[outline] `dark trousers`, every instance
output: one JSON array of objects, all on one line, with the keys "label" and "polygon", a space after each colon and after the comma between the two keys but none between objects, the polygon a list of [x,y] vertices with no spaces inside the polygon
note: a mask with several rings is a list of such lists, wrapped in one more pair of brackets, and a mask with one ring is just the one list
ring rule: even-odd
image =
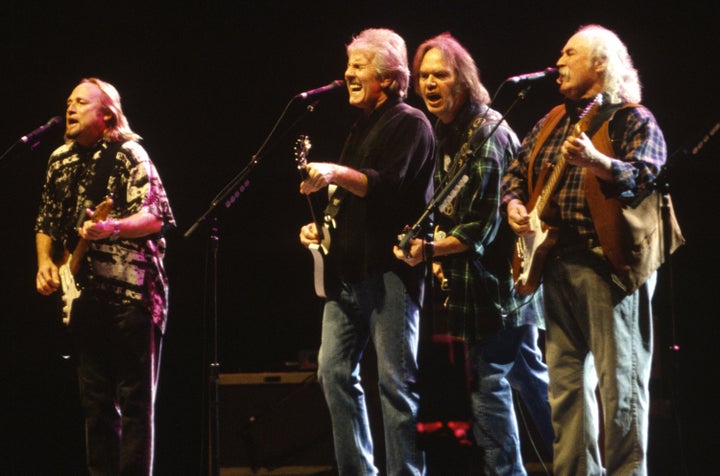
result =
[{"label": "dark trousers", "polygon": [[84,294],[74,302],[70,327],[74,340],[80,396],[85,419],[86,454],[89,473],[94,476],[135,475],[152,475],[154,402],[160,355],[161,334],[154,324],[148,310],[141,306],[132,304],[114,304]]}]

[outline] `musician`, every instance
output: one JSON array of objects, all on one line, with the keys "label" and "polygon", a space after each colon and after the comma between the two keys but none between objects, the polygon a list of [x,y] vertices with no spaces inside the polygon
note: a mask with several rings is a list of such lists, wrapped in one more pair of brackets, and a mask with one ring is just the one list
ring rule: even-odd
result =
[{"label": "musician", "polygon": [[437,153],[435,180],[436,191],[441,189],[464,165],[467,181],[450,202],[441,206],[436,218],[437,228],[432,242],[417,238],[411,240],[407,252],[395,246],[395,256],[411,265],[432,261],[437,275],[447,288],[446,313],[448,332],[467,341],[472,379],[471,396],[475,442],[484,450],[484,472],[488,475],[525,474],[513,398],[513,388],[519,392],[543,440],[539,446],[551,450],[553,437],[547,393],[548,375],[538,344],[539,328],[544,327],[540,292],[524,299],[513,292],[510,265],[512,254],[512,235],[499,210],[501,176],[519,146],[517,136],[497,111],[489,108],[490,99],[471,54],[451,35],[445,33],[422,42],[414,57],[413,74],[415,90],[422,97],[427,108],[438,120],[435,126]]},{"label": "musician", "polygon": [[[168,283],[163,268],[164,232],[175,223],[160,177],[123,113],[119,94],[113,85],[96,78],[80,80],[67,99],[65,144],[55,150],[49,160],[35,227],[38,264],[36,287],[41,295],[51,295],[62,285],[57,263],[65,259],[75,275],[63,273],[63,286],[74,286],[72,279],[81,285],[81,293],[71,304],[69,327],[73,338],[81,402],[85,420],[87,467],[90,475],[152,475],[154,405],[160,358],[161,338],[166,324]],[[71,259],[66,255],[75,250]]]},{"label": "musician", "polygon": [[[566,43],[557,62],[559,90],[566,102],[549,113],[536,124],[524,140],[516,161],[511,164],[503,181],[503,202],[511,228],[521,237],[534,233],[529,218],[530,187],[543,180],[538,178],[546,164],[565,162],[564,172],[551,199],[553,205],[545,220],[559,231],[556,245],[549,251],[542,270],[547,326],[546,356],[550,375],[550,398],[555,438],[553,471],[555,475],[647,474],[649,383],[653,343],[652,338],[651,300],[656,280],[654,269],[647,270],[647,277],[634,284],[622,277],[622,268],[611,265],[612,254],[603,237],[619,235],[618,228],[596,225],[603,215],[600,204],[617,202],[631,206],[649,190],[666,158],[666,147],[662,132],[650,111],[641,105],[641,83],[625,46],[615,33],[597,24],[581,27]],[[595,391],[598,384],[604,420],[604,461],[599,448],[598,407]],[[573,129],[583,112],[595,111],[590,122],[584,114],[581,123],[589,123],[587,133]],[[651,222],[654,215],[648,214],[641,221]]]},{"label": "musician", "polygon": [[[424,456],[416,444],[417,391],[414,387],[417,373],[417,353],[419,334],[419,310],[423,292],[423,270],[412,268],[394,258],[392,248],[404,226],[421,213],[432,195],[432,183],[434,143],[430,124],[424,113],[404,103],[410,81],[405,41],[392,30],[372,28],[363,31],[346,46],[348,59],[345,75],[350,104],[359,109],[359,117],[350,132],[338,163],[309,162],[306,179],[300,184],[300,193],[309,194],[333,185],[338,186],[332,197],[338,213],[330,212],[335,222],[326,267],[330,271],[326,286],[327,298],[324,306],[318,374],[331,415],[336,459],[340,474],[353,476],[377,474],[363,388],[360,379],[360,363],[368,342],[372,341],[377,355],[379,388],[385,435],[387,475],[424,475]],[[312,223],[301,228],[299,241],[306,246],[318,242],[317,226]]]}]

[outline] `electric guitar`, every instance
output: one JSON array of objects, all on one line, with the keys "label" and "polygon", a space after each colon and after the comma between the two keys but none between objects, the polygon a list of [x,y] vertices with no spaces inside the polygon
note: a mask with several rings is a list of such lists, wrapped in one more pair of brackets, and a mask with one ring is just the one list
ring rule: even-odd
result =
[{"label": "electric guitar", "polygon": [[[544,168],[527,206],[529,213],[529,228],[533,233],[517,237],[512,264],[513,277],[516,290],[523,295],[530,295],[538,288],[545,259],[549,251],[556,243],[558,239],[558,229],[547,225],[543,220],[545,216],[546,208],[566,167],[566,161],[561,154],[555,163]],[[598,109],[602,104],[602,95],[598,95],[583,111],[568,138],[573,139],[587,130]]]},{"label": "electric guitar", "polygon": [[[309,245],[308,248],[312,254],[314,266],[314,285],[316,296],[323,298],[327,297],[325,289],[325,259],[330,248],[330,225],[324,220],[319,220],[310,194],[306,196],[312,219],[316,226],[319,243]],[[300,135],[296,140],[294,151],[298,169],[302,180],[307,179],[307,173],[306,168],[309,151],[312,145],[308,136],[304,135]]]},{"label": "electric guitar", "polygon": [[[81,291],[74,278],[81,265],[81,259],[88,252],[90,241],[81,238],[71,253],[67,253],[58,269],[61,284],[63,305],[62,312],[62,320],[64,324],[69,325],[73,302],[80,296]],[[91,218],[93,222],[100,221],[106,219],[113,205],[113,201],[110,197],[106,197],[95,209]]]}]

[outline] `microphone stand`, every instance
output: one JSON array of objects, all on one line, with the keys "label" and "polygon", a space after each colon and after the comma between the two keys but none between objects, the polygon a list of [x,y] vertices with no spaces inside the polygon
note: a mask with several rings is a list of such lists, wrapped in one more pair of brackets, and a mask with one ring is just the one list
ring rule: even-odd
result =
[{"label": "microphone stand", "polygon": [[[12,144],[0,157],[0,167],[7,163],[3,160],[19,145],[25,143],[21,140],[18,140]],[[34,150],[40,143],[40,140],[36,139],[30,143],[30,151]]]},{"label": "microphone stand", "polygon": [[[435,194],[425,210],[415,224],[407,228],[403,232],[403,236],[399,242],[398,247],[407,253],[410,240],[419,236],[432,220],[432,215],[445,200],[457,189],[457,193],[462,186],[461,182],[470,161],[465,158],[455,174],[446,180],[446,184],[438,191]],[[486,142],[493,136],[495,132],[519,101],[525,98],[531,86],[529,82],[518,94],[516,98],[502,115],[490,132],[476,147],[470,148],[468,147],[464,154],[467,155],[483,147]],[[501,84],[495,95],[496,96],[507,80]],[[425,233],[430,236],[430,231]]]},{"label": "microphone stand", "polygon": [[[202,223],[210,222],[208,238],[211,262],[207,263],[208,268],[212,265],[210,271],[211,281],[205,285],[210,287],[210,308],[206,314],[206,318],[210,325],[207,334],[210,339],[207,343],[206,352],[210,359],[208,365],[206,402],[207,420],[207,431],[203,445],[203,449],[207,449],[207,462],[208,476],[219,476],[219,427],[218,423],[219,393],[218,330],[218,263],[220,236],[219,230],[220,226],[217,210],[221,204],[226,208],[230,208],[250,185],[249,177],[253,170],[259,165],[262,155],[293,102],[302,96],[298,96],[292,98],[286,105],[283,111],[265,140],[246,166],[222,188],[212,200],[208,208],[188,229],[184,234],[184,238],[189,238]],[[317,104],[317,101],[306,107],[306,113],[312,112]],[[287,130],[291,130],[300,120],[305,115],[301,115]]]},{"label": "microphone stand", "polygon": [[688,158],[697,155],[700,151],[720,129],[720,121],[716,121],[695,145],[692,149],[682,147],[671,155],[661,169],[653,183],[653,188],[661,195],[662,243],[663,264],[666,268],[665,277],[666,282],[665,307],[669,316],[669,323],[664,330],[669,331],[670,341],[664,348],[669,352],[670,370],[670,393],[671,397],[670,408],[677,427],[677,435],[681,454],[680,461],[684,471],[685,457],[683,431],[681,425],[682,417],[676,413],[680,401],[678,392],[680,385],[678,385],[680,373],[680,346],[677,340],[677,332],[675,308],[672,250],[672,233],[670,197],[671,184],[670,175],[670,166],[681,157]]}]

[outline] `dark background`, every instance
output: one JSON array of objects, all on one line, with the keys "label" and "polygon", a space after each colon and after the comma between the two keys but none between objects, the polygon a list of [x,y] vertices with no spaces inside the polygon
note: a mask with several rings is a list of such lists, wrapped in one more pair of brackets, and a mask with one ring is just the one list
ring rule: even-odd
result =
[{"label": "dark background", "polygon": [[[290,369],[301,351],[315,351],[319,341],[321,303],[313,294],[310,254],[298,244],[297,231],[310,218],[306,203],[300,195],[292,148],[297,133],[309,133],[313,142],[310,160],[335,160],[353,115],[342,89],[323,96],[312,113],[292,96],[342,77],[346,60],[344,48],[354,34],[371,25],[393,28],[406,39],[410,58],[422,40],[448,30],[472,52],[492,95],[506,77],[553,66],[564,43],[581,24],[599,23],[616,31],[628,46],[644,85],[644,103],[654,112],[668,140],[673,199],[687,242],[662,269],[656,301],[657,336],[654,399],[672,403],[676,417],[663,424],[675,443],[651,447],[654,457],[669,463],[655,466],[657,473],[677,474],[682,461],[692,475],[710,469],[718,443],[716,347],[719,314],[715,303],[718,229],[716,199],[719,153],[717,135],[695,154],[692,149],[718,120],[718,3],[714,2],[594,2],[586,7],[576,2],[505,1],[500,5],[460,1],[372,2],[276,1],[188,2],[160,6],[153,3],[35,2],[7,0],[0,7],[0,90],[3,98],[0,119],[0,149],[11,148],[20,137],[64,111],[65,98],[82,77],[97,76],[114,84],[122,94],[124,111],[162,175],[179,227],[170,235],[167,265],[171,280],[170,319],[165,342],[157,409],[157,469],[159,475],[202,474],[206,457],[204,449],[206,371],[216,349],[221,373]],[[72,363],[61,357],[67,348],[56,300],[42,298],[34,291],[35,261],[33,225],[47,156],[61,141],[62,127],[48,133],[34,150],[23,144],[11,149],[0,163],[1,258],[4,277],[0,293],[2,371],[0,474],[37,475],[82,474],[82,430]],[[215,302],[208,272],[209,226],[204,222],[188,237],[183,236],[231,179],[244,172],[257,152],[257,166],[250,167],[249,184],[230,207],[218,206],[218,284]],[[560,99],[553,83],[538,82],[509,115],[509,121],[522,137],[536,120]],[[518,88],[502,87],[493,104],[504,112],[516,98]],[[266,147],[261,147],[285,109],[284,118]],[[217,315],[217,346],[212,345],[212,315]],[[668,352],[669,344],[679,344],[680,351]],[[413,92],[408,101],[423,106]]]}]

